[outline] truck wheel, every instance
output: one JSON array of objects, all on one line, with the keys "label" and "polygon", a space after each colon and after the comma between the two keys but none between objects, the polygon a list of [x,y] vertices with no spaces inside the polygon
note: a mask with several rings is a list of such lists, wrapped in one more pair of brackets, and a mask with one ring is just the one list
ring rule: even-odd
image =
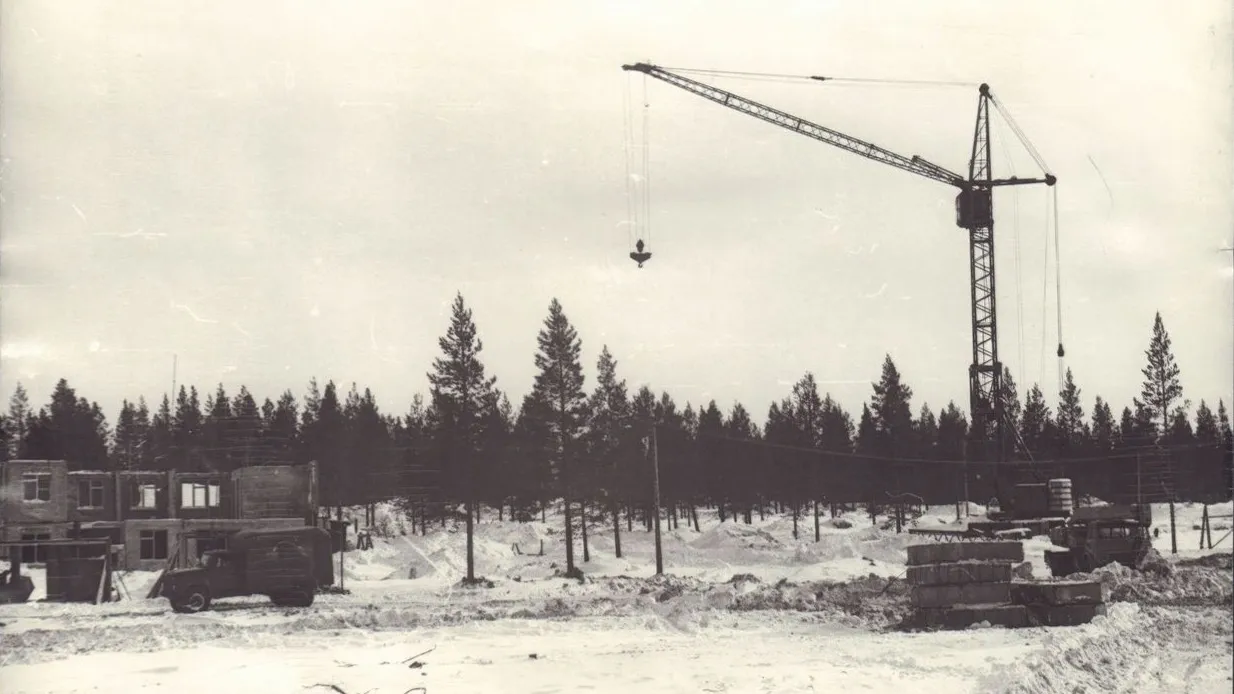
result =
[{"label": "truck wheel", "polygon": [[171,598],[172,607],[175,612],[182,613],[195,613],[209,609],[211,598],[208,589],[203,586],[192,586]]},{"label": "truck wheel", "polygon": [[291,592],[286,597],[288,604],[294,607],[308,607],[313,604],[316,590],[314,585],[310,584],[306,584]]}]

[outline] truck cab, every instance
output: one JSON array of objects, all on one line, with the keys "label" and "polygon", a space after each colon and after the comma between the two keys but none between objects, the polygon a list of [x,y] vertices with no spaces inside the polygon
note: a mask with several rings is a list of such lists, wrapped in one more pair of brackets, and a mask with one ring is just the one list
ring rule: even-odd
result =
[{"label": "truck cab", "polygon": [[318,590],[333,583],[329,533],[318,528],[307,527],[281,530],[249,530],[237,532],[228,538],[227,549],[206,551],[197,566],[168,571],[163,578],[162,595],[168,598],[174,611],[192,613],[208,609],[214,599],[252,595],[266,595],[278,606],[306,607],[311,605]]},{"label": "truck cab", "polygon": [[1051,529],[1050,534],[1051,543],[1066,550],[1047,550],[1045,558],[1054,576],[1064,576],[1077,572],[1090,572],[1099,567],[1115,562],[1131,567],[1136,567],[1152,547],[1149,529],[1151,525],[1151,513],[1148,507],[1109,506],[1077,510],[1077,514],[1067,524]]}]

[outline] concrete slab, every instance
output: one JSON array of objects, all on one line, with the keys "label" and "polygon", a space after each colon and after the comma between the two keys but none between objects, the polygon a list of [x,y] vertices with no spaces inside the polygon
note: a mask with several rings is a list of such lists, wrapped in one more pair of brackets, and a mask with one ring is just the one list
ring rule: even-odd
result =
[{"label": "concrete slab", "polygon": [[927,586],[940,585],[959,585],[973,583],[1008,582],[1012,580],[1013,566],[1011,562],[996,562],[965,561],[961,562],[933,564],[907,567],[907,581],[912,585]]},{"label": "concrete slab", "polygon": [[1010,628],[1018,628],[1030,626],[1032,622],[1027,608],[1020,605],[985,605],[938,609],[922,609],[917,611],[914,621],[919,628],[936,629],[963,629],[986,621],[992,626],[998,626]]},{"label": "concrete slab", "polygon": [[940,608],[964,605],[1011,604],[1010,582],[1001,583],[971,583],[959,585],[914,586],[910,593],[911,604],[917,608]]},{"label": "concrete slab", "polygon": [[1040,626],[1074,626],[1090,623],[1095,617],[1106,614],[1106,606],[1102,604],[1073,604],[1071,605],[1042,605],[1028,606],[1031,622]]},{"label": "concrete slab", "polygon": [[1024,552],[1022,542],[1006,542],[990,541],[988,542],[959,542],[910,545],[907,549],[909,566],[916,566],[967,561],[994,561],[1018,563],[1024,561]]},{"label": "concrete slab", "polygon": [[1016,604],[1033,605],[1037,604],[1055,606],[1083,604],[1099,604],[1104,602],[1102,584],[1097,581],[1022,582],[1012,583],[1012,599]]}]

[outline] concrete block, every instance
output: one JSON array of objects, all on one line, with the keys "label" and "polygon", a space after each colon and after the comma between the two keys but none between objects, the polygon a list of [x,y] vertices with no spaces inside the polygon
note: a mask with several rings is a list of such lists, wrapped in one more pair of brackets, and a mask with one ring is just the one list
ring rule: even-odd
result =
[{"label": "concrete block", "polygon": [[1096,604],[1042,605],[1027,606],[1032,624],[1042,626],[1075,626],[1089,623],[1097,616],[1106,614],[1106,606],[1102,603]]},{"label": "concrete block", "polygon": [[1016,604],[1061,606],[1081,604],[1099,604],[1104,602],[1101,582],[1094,581],[1061,581],[1059,582],[1017,582],[1012,584],[1012,599]]},{"label": "concrete block", "polygon": [[972,583],[957,585],[913,586],[911,593],[911,604],[917,608],[941,608],[959,605],[991,605],[1011,603],[1010,582],[1001,583]]},{"label": "concrete block", "polygon": [[934,564],[908,567],[906,580],[912,585],[924,586],[945,585],[959,585],[972,583],[1009,582],[1012,578],[1012,564],[1008,562],[996,562],[962,561],[962,562]]},{"label": "concrete block", "polygon": [[1017,563],[1024,561],[1024,552],[1022,542],[996,542],[962,542],[910,545],[907,549],[909,566],[917,566],[933,564],[969,561],[991,561]]},{"label": "concrete block", "polygon": [[1030,626],[1032,622],[1028,609],[1020,605],[988,605],[986,606],[968,606],[939,609],[922,609],[917,611],[914,621],[918,627],[932,629],[963,629],[986,621],[992,626],[1011,628],[1020,628]]}]

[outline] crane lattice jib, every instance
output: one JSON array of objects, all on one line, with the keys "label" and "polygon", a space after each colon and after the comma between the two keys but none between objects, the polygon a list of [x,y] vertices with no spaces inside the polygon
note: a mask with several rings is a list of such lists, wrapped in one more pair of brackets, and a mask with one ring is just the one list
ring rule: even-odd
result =
[{"label": "crane lattice jib", "polygon": [[996,312],[992,189],[1001,186],[1039,184],[1054,185],[1057,178],[1047,173],[1044,178],[993,178],[989,132],[989,106],[993,98],[986,84],[980,86],[978,113],[967,177],[917,156],[907,157],[727,91],[680,75],[647,63],[623,65],[623,70],[640,72],[724,106],[853,153],[960,189],[956,202],[956,225],[969,230],[972,338],[972,363],[969,374],[970,405],[974,429],[983,433],[976,440],[993,443],[996,450],[979,452],[976,457],[993,462],[1006,460],[1004,408],[1001,396],[1002,366],[998,358]]}]

